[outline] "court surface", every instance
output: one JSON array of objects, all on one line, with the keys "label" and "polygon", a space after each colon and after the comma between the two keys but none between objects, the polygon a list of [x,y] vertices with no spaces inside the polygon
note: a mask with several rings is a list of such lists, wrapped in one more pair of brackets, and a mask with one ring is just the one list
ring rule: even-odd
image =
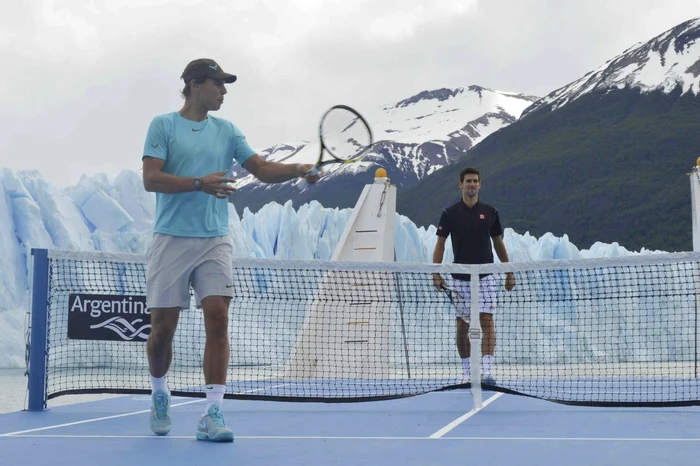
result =
[{"label": "court surface", "polygon": [[505,465],[700,465],[700,408],[606,408],[572,407],[529,398],[485,392],[483,409],[474,412],[471,394],[466,390],[454,390],[389,401],[358,403],[302,403],[226,400],[224,404],[225,419],[236,435],[235,443],[217,444],[197,441],[193,435],[205,400],[174,397],[172,403],[173,430],[167,437],[156,437],[148,428],[149,396],[126,396],[92,402],[53,407],[43,412],[24,411],[0,415],[0,462],[3,466],[26,465],[218,465],[435,465],[458,464]]}]

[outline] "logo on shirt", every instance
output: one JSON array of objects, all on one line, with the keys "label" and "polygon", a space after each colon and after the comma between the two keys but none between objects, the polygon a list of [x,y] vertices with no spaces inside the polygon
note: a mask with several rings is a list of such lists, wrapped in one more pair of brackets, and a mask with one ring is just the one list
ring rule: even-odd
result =
[{"label": "logo on shirt", "polygon": [[151,144],[151,147],[155,149],[156,148],[160,145],[158,144]]},{"label": "logo on shirt", "polygon": [[195,131],[200,131],[202,128],[197,129],[193,128],[192,127],[192,131],[197,132]]},{"label": "logo on shirt", "polygon": [[485,215],[484,214],[480,214],[479,217],[481,219],[485,219]]}]

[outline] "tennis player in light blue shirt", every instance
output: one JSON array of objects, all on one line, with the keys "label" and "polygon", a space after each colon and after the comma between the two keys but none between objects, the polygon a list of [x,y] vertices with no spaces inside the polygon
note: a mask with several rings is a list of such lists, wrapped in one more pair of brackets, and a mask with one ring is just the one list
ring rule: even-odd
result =
[{"label": "tennis player in light blue shirt", "polygon": [[229,354],[229,345],[227,332],[229,303],[233,295],[232,242],[228,234],[228,198],[235,190],[230,174],[235,161],[262,182],[275,183],[301,178],[311,183],[318,181],[318,175],[310,175],[313,165],[269,162],[255,153],[240,130],[230,122],[208,114],[222,106],[226,92],[225,84],[236,82],[236,76],[224,72],[216,62],[210,59],[198,59],[189,63],[183,73],[185,103],[180,111],[156,116],[149,126],[142,157],[144,186],[147,191],[156,193],[156,213],[153,238],[147,252],[146,295],[151,317],[151,332],[146,345],[152,389],[150,428],[156,435],[166,435],[171,430],[170,401],[167,374],[172,358],[172,343],[181,310],[190,307],[189,287],[194,288],[196,304],[203,309],[206,338],[203,368],[207,403],[197,426],[196,436],[199,440],[233,442],[233,433],[225,424],[222,412]]},{"label": "tennis player in light blue shirt", "polygon": [[[231,168],[234,160],[241,166],[255,154],[238,128],[228,121],[210,115],[202,121],[192,121],[182,116],[180,111],[154,117],[148,131],[144,151],[150,157],[163,160],[163,172],[185,178],[193,178],[192,185],[193,190],[196,178],[208,174],[226,172]],[[156,212],[154,228],[154,232],[173,236],[207,238],[228,235],[228,207],[226,202],[203,191],[195,191],[176,193],[157,192]]]}]

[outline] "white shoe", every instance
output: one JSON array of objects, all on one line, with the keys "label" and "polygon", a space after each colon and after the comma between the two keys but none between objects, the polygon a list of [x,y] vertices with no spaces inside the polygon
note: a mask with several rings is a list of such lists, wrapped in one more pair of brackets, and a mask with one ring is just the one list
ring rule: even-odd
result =
[{"label": "white shoe", "polygon": [[206,414],[201,416],[200,421],[197,427],[196,436],[197,440],[200,440],[216,442],[233,442],[234,438],[232,430],[226,426],[220,406],[216,403],[213,403]]},{"label": "white shoe", "polygon": [[168,393],[164,391],[155,391],[152,395],[152,402],[150,414],[150,427],[153,432],[158,435],[167,435],[171,429],[171,418],[170,397]]}]

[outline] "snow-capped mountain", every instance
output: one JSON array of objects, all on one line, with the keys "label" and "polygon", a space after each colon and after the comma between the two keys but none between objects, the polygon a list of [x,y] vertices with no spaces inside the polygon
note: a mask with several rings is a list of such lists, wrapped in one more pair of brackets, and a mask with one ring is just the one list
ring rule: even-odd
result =
[{"label": "snow-capped mountain", "polygon": [[[479,198],[498,207],[502,224],[521,231],[539,234],[544,231],[571,232],[573,242],[587,244],[594,238],[619,242],[633,248],[641,246],[685,252],[692,247],[689,221],[691,208],[686,175],[690,167],[695,166],[700,139],[700,112],[700,18],[682,23],[650,40],[628,49],[596,70],[549,94],[524,111],[519,120],[481,142],[468,153],[469,164],[480,168],[485,183]],[[397,209],[417,224],[436,221],[436,212],[454,202],[459,165],[451,165],[398,192]]]},{"label": "snow-capped mountain", "polygon": [[659,90],[667,93],[680,86],[682,95],[690,91],[697,95],[700,90],[700,44],[697,40],[700,36],[700,17],[684,22],[644,43],[638,43],[583,77],[549,94],[535,103],[523,112],[523,116],[541,109],[555,110],[587,94],[608,92],[615,89],[634,88],[644,92]]},{"label": "snow-capped mountain", "polygon": [[[373,168],[384,167],[393,183],[400,187],[408,186],[419,181],[425,176],[455,161],[469,149],[494,132],[516,121],[524,110],[539,98],[533,96],[497,91],[477,86],[452,89],[440,89],[422,92],[404,100],[361,112],[372,128],[375,143],[371,152],[359,163],[345,165],[335,164],[324,167],[324,176],[318,184],[300,193],[289,183],[282,185],[264,185],[241,169],[237,195],[241,202],[254,210],[271,201],[283,202],[293,196],[299,204],[320,199],[325,207],[348,207],[352,201],[342,202],[344,198],[355,199],[364,185],[374,174]],[[272,161],[316,163],[320,149],[318,140],[278,145],[261,152],[262,157]],[[371,174],[355,182],[354,177],[367,172]],[[344,195],[340,196],[341,187]]]}]

